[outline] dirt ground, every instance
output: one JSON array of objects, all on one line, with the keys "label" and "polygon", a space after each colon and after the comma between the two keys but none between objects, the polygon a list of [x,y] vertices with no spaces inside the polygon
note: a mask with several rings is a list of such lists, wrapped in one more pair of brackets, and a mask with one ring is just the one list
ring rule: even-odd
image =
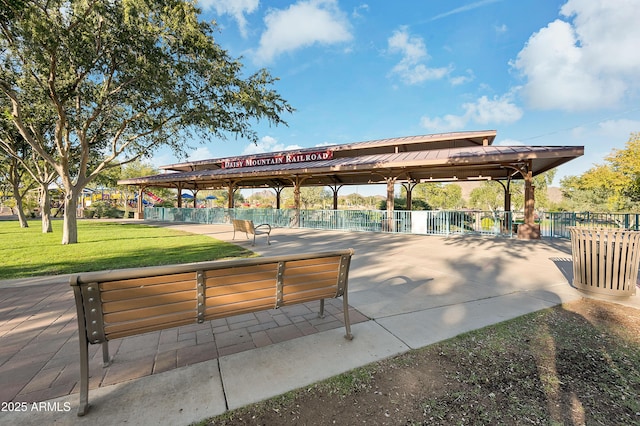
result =
[{"label": "dirt ground", "polygon": [[617,304],[585,299],[529,315],[376,363],[262,403],[243,408],[210,420],[212,425],[305,425],[356,424],[391,425],[438,424],[513,424],[574,425],[594,424],[617,425],[640,425],[640,311]]}]

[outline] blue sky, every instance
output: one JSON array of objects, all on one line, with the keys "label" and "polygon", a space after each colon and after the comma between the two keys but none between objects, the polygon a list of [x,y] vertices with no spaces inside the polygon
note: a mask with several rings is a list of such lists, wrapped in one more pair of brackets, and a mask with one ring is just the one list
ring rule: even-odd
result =
[{"label": "blue sky", "polygon": [[[558,168],[556,183],[563,176],[581,174],[616,148],[623,148],[631,133],[640,131],[640,9],[638,0],[409,0],[383,1],[308,0],[295,1],[257,0],[198,0],[205,20],[215,20],[220,28],[215,40],[234,57],[241,57],[248,73],[264,67],[280,79],[274,87],[297,111],[284,117],[289,126],[270,127],[266,122],[254,125],[260,136],[258,147],[235,137],[201,146],[188,156],[192,160],[441,132],[496,129],[496,145],[585,145],[585,156]],[[157,166],[181,161],[162,151],[152,161]]]}]

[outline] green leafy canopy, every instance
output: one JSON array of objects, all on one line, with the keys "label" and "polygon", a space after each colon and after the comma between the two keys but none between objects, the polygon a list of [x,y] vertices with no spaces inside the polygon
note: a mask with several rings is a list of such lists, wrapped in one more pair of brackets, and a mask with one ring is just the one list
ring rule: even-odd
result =
[{"label": "green leafy canopy", "polygon": [[254,121],[266,120],[273,125],[285,124],[282,114],[293,112],[293,108],[272,88],[277,79],[264,69],[245,77],[241,61],[233,58],[215,42],[216,24],[199,20],[200,11],[191,0],[0,0],[0,107],[6,120],[10,121],[36,153],[53,166],[63,183],[68,202],[103,170],[149,155],[160,146],[168,146],[178,153],[184,153],[189,141],[224,139],[230,134],[257,142],[258,136],[252,128]]}]

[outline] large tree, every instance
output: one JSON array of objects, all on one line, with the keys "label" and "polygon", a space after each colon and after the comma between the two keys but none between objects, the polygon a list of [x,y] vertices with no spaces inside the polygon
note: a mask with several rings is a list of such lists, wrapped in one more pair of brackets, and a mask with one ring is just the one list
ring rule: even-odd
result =
[{"label": "large tree", "polygon": [[[148,155],[161,146],[168,146],[182,154],[187,146],[185,141],[205,141],[231,134],[254,141],[259,138],[251,126],[254,120],[264,119],[273,124],[283,123],[282,115],[293,110],[271,87],[276,79],[263,69],[244,77],[241,63],[216,44],[213,36],[216,24],[199,21],[199,11],[192,0],[0,0],[2,6],[0,16],[0,92],[8,105],[5,114],[35,152],[51,165],[60,177],[65,193],[65,208],[62,244],[77,243],[76,213],[78,198],[84,188],[103,171]],[[44,135],[38,125],[43,115],[53,121],[55,131]]]},{"label": "large tree", "polygon": [[21,228],[28,228],[27,216],[24,210],[24,202],[29,191],[36,187],[36,183],[21,164],[18,158],[5,154],[0,159],[0,174],[2,174],[2,179],[10,184],[16,205],[16,212]]},{"label": "large tree", "polygon": [[478,187],[472,190],[469,197],[469,202],[472,207],[493,212],[503,207],[504,207],[504,190],[498,183],[485,181]]},{"label": "large tree", "polygon": [[630,135],[624,149],[614,149],[610,155],[605,158],[610,165],[613,172],[619,175],[619,179],[623,187],[621,191],[622,195],[629,198],[630,202],[636,203],[640,201],[640,132],[635,132]]},{"label": "large tree", "polygon": [[461,208],[463,204],[462,189],[459,185],[451,183],[450,184],[436,183],[420,183],[413,189],[413,200],[421,199],[425,200],[432,209],[439,209],[452,210]]},{"label": "large tree", "polygon": [[[39,200],[42,228],[43,233],[52,232],[51,215],[51,202],[49,188],[50,184],[53,183],[57,175],[51,165],[39,156],[24,139],[6,116],[0,116],[0,150],[9,156],[18,168],[30,175],[34,183],[37,183],[39,191]],[[19,215],[21,225],[25,228],[26,220],[23,224],[23,218]],[[43,126],[41,134],[47,134]]]},{"label": "large tree", "polygon": [[561,187],[564,197],[569,200],[570,208],[588,210],[620,211],[637,208],[640,197],[640,133],[631,133],[624,149],[615,149],[605,158],[605,164],[597,164],[579,176],[569,176],[561,179]]}]

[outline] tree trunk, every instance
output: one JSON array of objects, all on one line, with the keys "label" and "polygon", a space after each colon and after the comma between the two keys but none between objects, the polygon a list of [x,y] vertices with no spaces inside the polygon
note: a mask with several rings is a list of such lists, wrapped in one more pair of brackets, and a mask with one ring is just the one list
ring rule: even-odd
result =
[{"label": "tree trunk", "polygon": [[122,192],[121,190],[123,205],[124,213],[123,218],[127,219],[129,216],[129,205],[128,201],[129,195],[129,191],[123,190]]},{"label": "tree trunk", "polygon": [[16,212],[19,220],[20,226],[21,228],[25,228],[29,227],[22,203],[22,198],[23,198],[15,188],[14,191],[14,198],[16,202]]},{"label": "tree trunk", "polygon": [[[19,221],[21,228],[25,228],[29,227],[23,206],[23,195],[20,191],[19,179],[12,179],[11,183],[13,192],[13,195],[16,202],[16,211]],[[14,173],[12,173],[13,178]]]},{"label": "tree trunk", "polygon": [[41,213],[42,229],[42,233],[49,233],[53,232],[52,230],[51,215],[51,201],[48,189],[48,184],[43,184],[40,188],[40,203]]},{"label": "tree trunk", "polygon": [[62,244],[74,244],[78,242],[77,219],[76,213],[78,204],[77,197],[77,191],[71,190],[71,192],[65,192],[65,203],[63,227]]}]

